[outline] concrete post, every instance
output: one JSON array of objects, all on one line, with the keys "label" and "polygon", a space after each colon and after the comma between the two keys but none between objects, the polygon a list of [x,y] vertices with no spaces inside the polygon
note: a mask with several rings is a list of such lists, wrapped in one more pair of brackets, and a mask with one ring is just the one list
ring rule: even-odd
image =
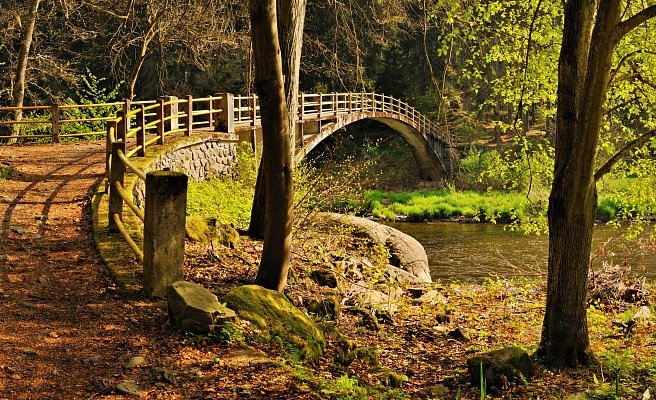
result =
[{"label": "concrete post", "polygon": [[234,95],[230,93],[223,93],[216,95],[220,97],[217,105],[220,110],[217,117],[215,121],[215,131],[222,132],[230,133],[231,134],[235,132],[234,125]]},{"label": "concrete post", "polygon": [[144,291],[148,296],[165,297],[167,288],[174,282],[183,279],[184,251],[186,207],[188,176],[182,173],[171,171],[154,171],[148,173],[146,177],[144,237]]}]

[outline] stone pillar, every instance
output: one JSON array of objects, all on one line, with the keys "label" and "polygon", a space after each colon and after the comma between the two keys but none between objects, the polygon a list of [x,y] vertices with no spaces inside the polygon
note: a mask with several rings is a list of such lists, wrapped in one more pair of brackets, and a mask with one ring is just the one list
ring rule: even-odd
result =
[{"label": "stone pillar", "polygon": [[217,106],[220,110],[217,117],[215,121],[215,131],[222,132],[230,133],[230,134],[234,133],[234,95],[230,93],[222,93],[217,95],[219,98]]},{"label": "stone pillar", "polygon": [[183,173],[171,171],[154,171],[147,173],[145,197],[144,246],[144,264],[143,279],[144,291],[148,296],[165,297],[167,289],[174,281],[183,280],[184,251],[186,208],[187,189],[188,177]]}]

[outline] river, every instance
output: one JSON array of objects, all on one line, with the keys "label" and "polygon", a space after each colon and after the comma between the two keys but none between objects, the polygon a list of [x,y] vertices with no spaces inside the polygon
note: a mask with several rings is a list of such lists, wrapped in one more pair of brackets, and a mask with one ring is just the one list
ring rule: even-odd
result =
[{"label": "river", "polygon": [[[469,281],[479,281],[486,277],[506,277],[536,275],[546,272],[548,251],[548,235],[525,235],[519,232],[511,232],[504,229],[503,225],[441,222],[432,223],[385,223],[412,236],[423,245],[427,253],[433,280],[450,281],[454,280]],[[656,252],[640,250],[635,243],[628,243],[620,238],[620,232],[616,229],[599,224],[594,228],[593,251],[605,244],[605,251],[593,261],[593,268],[599,268],[603,260],[615,264],[619,264],[625,261],[632,267],[632,271],[651,280],[656,280]]]}]

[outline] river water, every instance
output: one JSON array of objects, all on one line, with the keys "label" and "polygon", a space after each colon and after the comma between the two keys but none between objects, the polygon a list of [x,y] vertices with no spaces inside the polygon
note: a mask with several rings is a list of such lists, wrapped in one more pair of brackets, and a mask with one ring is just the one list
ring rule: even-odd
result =
[{"label": "river water", "polygon": [[[547,268],[548,244],[548,235],[525,235],[519,232],[511,232],[504,229],[503,225],[436,222],[432,223],[385,223],[412,236],[423,245],[427,253],[433,280],[443,280],[479,281],[486,277],[500,277],[527,276],[545,273]],[[656,280],[656,255],[653,251],[641,250],[636,243],[628,243],[620,237],[621,232],[616,229],[599,224],[595,226],[593,238],[593,251],[603,245],[605,250],[593,262],[593,268],[599,268],[603,260],[615,264],[626,262],[632,267],[632,271],[651,280]]]}]

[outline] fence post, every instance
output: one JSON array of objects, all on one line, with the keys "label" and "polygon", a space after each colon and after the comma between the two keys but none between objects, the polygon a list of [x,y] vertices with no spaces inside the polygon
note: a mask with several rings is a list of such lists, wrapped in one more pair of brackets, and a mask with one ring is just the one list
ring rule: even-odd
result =
[{"label": "fence post", "polygon": [[110,169],[111,167],[110,162],[110,158],[112,151],[111,144],[116,133],[117,128],[117,124],[115,120],[109,120],[107,123],[106,143],[106,147],[105,151],[106,153],[105,159],[106,157],[106,166],[105,173],[106,177],[105,190],[105,194],[109,193],[110,177]]},{"label": "fence post", "polygon": [[60,108],[58,104],[53,104],[51,107],[51,113],[52,135],[52,140],[55,144],[60,142]]},{"label": "fence post", "polygon": [[131,109],[131,105],[132,101],[129,99],[124,99],[123,108],[123,112],[125,123],[123,127],[123,131],[121,134],[124,140],[127,134],[131,127],[131,119],[129,115]]},{"label": "fence post", "polygon": [[175,96],[160,96],[164,103],[173,102],[172,104],[168,104],[164,106],[164,110],[163,114],[165,118],[171,117],[164,123],[164,130],[170,132],[178,129],[179,125],[178,114],[178,105],[177,100],[179,99]]},{"label": "fence post", "polygon": [[225,132],[230,134],[234,133],[234,95],[230,93],[222,93],[217,95],[219,97],[218,102],[218,107],[220,110],[218,117],[215,122],[215,131]]},{"label": "fence post", "polygon": [[211,129],[214,125],[214,116],[213,118],[214,107],[213,109],[214,102],[212,97],[210,97],[210,99],[208,101],[208,127]]},{"label": "fence post", "polygon": [[184,121],[184,132],[185,136],[190,136],[192,131],[193,123],[193,99],[192,95],[186,95],[185,111],[186,117]]},{"label": "fence post", "polygon": [[164,145],[164,118],[165,112],[163,103],[164,103],[163,97],[157,100],[158,107],[156,109],[156,116],[157,122],[156,126],[157,134],[158,138],[156,143],[159,145]]},{"label": "fence post", "polygon": [[334,117],[337,118],[339,108],[338,105],[338,98],[336,93],[334,92],[332,92],[332,101],[333,105]]},{"label": "fence post", "polygon": [[123,200],[120,195],[116,186],[116,182],[123,186],[125,171],[125,165],[118,155],[118,151],[125,153],[125,141],[114,141],[111,146],[112,155],[111,159],[109,185],[109,228],[110,232],[119,232],[118,227],[112,216],[116,214],[122,219]]},{"label": "fence post", "polygon": [[254,93],[249,100],[249,106],[251,114],[251,133],[252,135],[251,142],[254,153],[257,151],[257,130],[256,126],[257,114],[257,97]]},{"label": "fence post", "polygon": [[144,291],[148,296],[165,297],[167,288],[174,282],[183,279],[186,204],[188,177],[183,173],[171,171],[152,171],[147,174],[146,179],[144,233],[144,262],[143,279]]},{"label": "fence post", "polygon": [[137,116],[137,120],[139,129],[136,133],[136,140],[138,149],[136,154],[141,157],[145,156],[145,143],[146,131],[145,127],[146,123],[145,111],[144,108],[145,108],[144,104],[140,104],[140,110]]},{"label": "fence post", "polygon": [[121,141],[125,141],[126,135],[126,131],[125,115],[124,111],[117,111],[117,118],[118,120],[117,125],[116,132],[114,136],[114,140]]},{"label": "fence post", "polygon": [[352,97],[351,93],[350,92],[347,94],[348,98],[348,110],[349,114],[352,113],[353,108]]}]

